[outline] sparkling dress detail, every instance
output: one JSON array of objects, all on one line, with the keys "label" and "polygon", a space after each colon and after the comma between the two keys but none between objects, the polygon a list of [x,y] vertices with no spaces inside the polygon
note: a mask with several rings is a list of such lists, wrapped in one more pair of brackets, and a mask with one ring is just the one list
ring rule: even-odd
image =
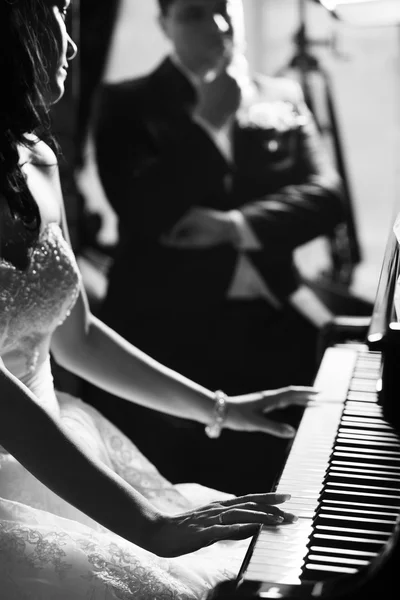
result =
[{"label": "sparkling dress detail", "polygon": [[[249,542],[221,542],[188,555],[171,559],[159,558],[109,531],[55,494],[31,475],[6,449],[0,448],[0,600],[143,600],[202,599],[217,582],[236,576]],[[161,509],[172,514],[229,495],[194,484],[171,485],[125,435],[91,406],[67,394],[55,391],[49,358],[50,337],[55,328],[66,319],[76,300],[81,283],[79,271],[73,254],[57,223],[51,223],[44,228],[30,253],[30,264],[26,271],[21,271],[6,261],[0,259],[0,354],[5,366],[35,394],[42,405],[58,419],[89,453],[106,464]],[[109,510],[119,510],[114,505]]]}]

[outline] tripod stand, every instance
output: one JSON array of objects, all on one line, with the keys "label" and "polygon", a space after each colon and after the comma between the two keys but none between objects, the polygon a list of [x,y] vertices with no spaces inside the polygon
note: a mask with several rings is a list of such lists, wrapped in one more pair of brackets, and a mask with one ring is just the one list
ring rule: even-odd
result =
[{"label": "tripod stand", "polygon": [[[306,0],[299,0],[299,27],[294,37],[295,52],[288,64],[281,68],[276,74],[285,76],[289,70],[295,75],[301,86],[306,102],[314,117],[321,134],[325,138],[329,135],[337,169],[342,179],[344,196],[345,222],[337,228],[329,239],[329,245],[332,267],[329,276],[332,282],[336,283],[346,288],[351,286],[354,268],[361,260],[361,252],[355,224],[354,213],[346,164],[339,132],[337,115],[332,90],[332,85],[329,74],[321,65],[316,56],[311,53],[310,49],[311,45],[327,45],[327,41],[311,40],[307,34],[306,11]],[[324,124],[318,106],[317,90],[315,84],[317,78],[320,85],[322,96],[322,101],[327,123]]]}]

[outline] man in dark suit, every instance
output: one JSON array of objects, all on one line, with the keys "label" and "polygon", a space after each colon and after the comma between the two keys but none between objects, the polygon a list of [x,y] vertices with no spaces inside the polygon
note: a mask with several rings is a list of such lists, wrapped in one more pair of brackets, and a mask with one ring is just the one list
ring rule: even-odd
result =
[{"label": "man in dark suit", "polygon": [[[300,88],[294,81],[250,75],[244,56],[243,18],[240,0],[160,0],[160,23],[172,46],[171,54],[152,72],[140,78],[102,87],[98,99],[94,130],[97,162],[102,185],[119,219],[120,242],[110,274],[108,293],[100,314],[106,322],[154,358],[207,387],[234,394],[295,384],[311,385],[317,367],[316,344],[319,330],[332,316],[302,281],[293,263],[293,250],[310,240],[332,232],[342,219],[341,183],[324,150],[313,119],[304,102]],[[136,406],[128,413],[115,401],[104,409],[134,440],[172,481],[192,480],[238,493],[271,486],[287,450],[287,442],[262,435],[224,432],[218,440],[209,440],[193,422],[165,418]],[[292,409],[283,416],[295,426],[301,414]],[[182,467],[182,452],[188,458]],[[238,463],[247,464],[240,473]],[[273,451],[274,461],[266,455]]]}]

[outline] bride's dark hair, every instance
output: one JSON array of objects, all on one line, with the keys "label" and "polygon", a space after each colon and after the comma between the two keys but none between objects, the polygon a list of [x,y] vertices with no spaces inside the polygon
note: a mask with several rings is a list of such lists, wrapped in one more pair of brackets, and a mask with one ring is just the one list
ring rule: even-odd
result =
[{"label": "bride's dark hair", "polygon": [[48,111],[43,95],[49,83],[47,71],[47,60],[48,50],[54,48],[57,53],[58,44],[52,33],[51,20],[53,16],[49,0],[0,0],[0,79],[1,83],[0,102],[0,256],[23,268],[28,264],[27,251],[38,237],[40,228],[40,214],[36,203],[29,191],[19,163],[18,145],[32,146],[35,142],[26,138],[26,133],[32,133],[51,142]]}]

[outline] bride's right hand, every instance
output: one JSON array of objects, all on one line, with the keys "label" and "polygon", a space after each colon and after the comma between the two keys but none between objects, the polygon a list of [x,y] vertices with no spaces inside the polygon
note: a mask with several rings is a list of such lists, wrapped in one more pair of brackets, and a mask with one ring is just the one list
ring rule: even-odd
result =
[{"label": "bride's right hand", "polygon": [[260,525],[277,525],[296,522],[297,517],[291,513],[286,512],[275,506],[291,499],[289,494],[264,493],[243,496],[221,501],[217,501],[177,515],[164,515],[157,520],[146,549],[160,556],[167,557],[174,557],[193,552],[203,547],[211,545],[217,541],[230,539],[237,540],[249,538],[258,532]]},{"label": "bride's right hand", "polygon": [[295,429],[291,426],[285,423],[279,422],[266,418],[265,414],[278,409],[284,409],[292,405],[296,405],[306,407],[312,399],[313,401],[319,392],[315,388],[307,386],[288,386],[281,388],[246,394],[239,396],[233,396],[227,397],[227,414],[223,427],[239,431],[254,432],[258,431],[282,438],[292,438],[295,434]]}]

